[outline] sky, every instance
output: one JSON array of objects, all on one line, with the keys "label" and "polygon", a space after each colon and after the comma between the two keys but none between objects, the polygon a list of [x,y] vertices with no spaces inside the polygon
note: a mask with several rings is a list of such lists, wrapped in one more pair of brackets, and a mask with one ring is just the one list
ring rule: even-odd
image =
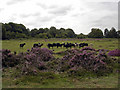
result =
[{"label": "sky", "polygon": [[109,30],[113,27],[115,27],[116,30],[118,30],[118,1],[120,0],[2,0],[0,3],[0,22],[5,23],[7,23],[12,22],[20,24],[20,23],[24,25],[31,30],[31,29],[35,28],[39,29],[40,28],[51,28],[49,27],[54,26],[58,29],[61,28],[65,28],[65,29],[69,28],[73,29],[76,34],[81,34],[79,33],[88,34],[91,30],[93,28],[100,28],[103,32],[105,28],[108,28]]}]

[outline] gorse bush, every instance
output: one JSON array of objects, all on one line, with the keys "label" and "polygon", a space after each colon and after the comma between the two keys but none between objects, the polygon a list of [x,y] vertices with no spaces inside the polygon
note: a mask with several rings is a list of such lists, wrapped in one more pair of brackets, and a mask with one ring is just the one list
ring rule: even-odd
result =
[{"label": "gorse bush", "polygon": [[109,51],[108,55],[111,56],[120,56],[120,50],[118,49],[114,49],[116,50]]}]

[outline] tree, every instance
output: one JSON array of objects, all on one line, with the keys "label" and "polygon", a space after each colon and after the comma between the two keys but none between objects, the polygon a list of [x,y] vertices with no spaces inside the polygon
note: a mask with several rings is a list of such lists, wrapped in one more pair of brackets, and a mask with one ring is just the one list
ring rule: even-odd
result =
[{"label": "tree", "polygon": [[65,30],[66,34],[68,38],[75,38],[76,35],[75,34],[73,30],[69,28]]},{"label": "tree", "polygon": [[66,33],[64,28],[60,28],[58,31],[59,36],[58,34],[57,37],[62,38],[67,38]]},{"label": "tree", "polygon": [[[22,24],[18,24],[11,22],[3,24],[2,25],[2,31],[3,35],[2,38],[5,39],[14,39],[19,37],[22,38],[22,37],[26,37],[30,35],[29,34],[30,30],[29,29],[25,29],[27,28]],[[19,34],[19,35],[18,36],[18,34]],[[22,36],[20,36],[20,35],[21,35]]]},{"label": "tree", "polygon": [[42,28],[40,28],[37,33],[37,34],[44,33],[46,31]]},{"label": "tree", "polygon": [[6,29],[3,23],[2,26],[2,40],[5,40],[6,38]]},{"label": "tree", "polygon": [[90,33],[88,35],[89,38],[103,38],[103,34],[102,30],[101,30],[97,28],[92,28]]},{"label": "tree", "polygon": [[107,28],[104,30],[104,34],[105,38],[106,38],[110,37],[108,36],[109,34],[109,30]]},{"label": "tree", "polygon": [[27,37],[24,33],[20,33],[16,32],[16,38],[26,38]]},{"label": "tree", "polygon": [[79,33],[81,34],[77,35],[78,40],[79,39],[80,39],[88,37],[82,33]]},{"label": "tree", "polygon": [[50,27],[49,33],[53,39],[54,38],[56,37],[56,32],[57,32],[56,28],[52,26],[53,27]]},{"label": "tree", "polygon": [[117,33],[117,38],[120,38],[120,30],[116,31]]},{"label": "tree", "polygon": [[117,33],[115,28],[113,27],[112,27],[109,33],[109,37],[112,38],[117,38]]},{"label": "tree", "polygon": [[48,28],[44,28],[44,33],[48,33],[49,31],[49,29]]},{"label": "tree", "polygon": [[31,37],[35,37],[37,35],[37,31],[39,31],[35,28],[33,29],[32,29],[30,33]]}]

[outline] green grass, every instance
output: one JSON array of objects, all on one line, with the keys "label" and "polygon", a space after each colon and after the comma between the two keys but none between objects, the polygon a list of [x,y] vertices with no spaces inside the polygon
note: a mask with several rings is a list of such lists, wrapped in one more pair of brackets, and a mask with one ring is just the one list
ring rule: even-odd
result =
[{"label": "green grass", "polygon": [[[53,43],[57,42],[60,43],[64,42],[79,43],[85,42],[88,43],[90,46],[92,42],[93,47],[92,45],[92,47],[96,49],[106,49],[110,50],[117,49],[118,47],[118,39],[103,39],[99,40],[95,39],[88,39],[87,41],[83,41],[79,39],[24,39],[20,40],[18,39],[16,40],[3,40],[2,43],[2,48],[5,49],[9,49],[14,52],[15,51],[17,51],[17,53],[21,52],[25,52],[28,50],[26,49],[31,49],[34,43],[41,43],[45,44],[41,47],[44,48],[48,48],[47,45],[49,43]],[[55,46],[54,51],[55,52],[57,52],[66,50],[66,48],[56,48]],[[25,43],[27,44],[23,47],[25,48],[20,48],[19,45],[21,43]]]},{"label": "green grass", "polygon": [[[13,68],[11,69],[6,69],[6,70],[3,74],[3,79],[2,77],[3,86],[1,87],[6,88],[117,88],[118,86],[118,74],[110,74],[112,75],[96,78],[98,77],[86,77],[82,78],[78,77],[69,77],[64,74],[65,75],[61,74],[56,74],[49,72],[44,72],[44,73],[42,72],[38,74],[35,76],[23,75],[25,76],[18,76],[20,75],[16,76],[20,72],[15,72],[17,71]],[[14,73],[18,73],[16,74]]]}]

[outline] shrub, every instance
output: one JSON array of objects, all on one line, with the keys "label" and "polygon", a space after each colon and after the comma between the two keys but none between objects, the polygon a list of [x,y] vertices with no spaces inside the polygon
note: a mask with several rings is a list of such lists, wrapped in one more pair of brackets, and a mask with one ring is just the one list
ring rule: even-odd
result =
[{"label": "shrub", "polygon": [[25,63],[23,64],[22,71],[23,74],[36,74],[40,69],[40,71],[44,71],[47,70],[47,62],[53,60],[51,59],[55,59],[54,58],[52,54],[54,53],[52,51],[47,49],[48,48],[41,48],[43,49],[39,48],[33,48],[30,50],[26,50],[28,51],[24,56]]},{"label": "shrub", "polygon": [[67,71],[74,72],[72,71],[76,72],[80,72],[84,73],[81,71],[92,72],[98,75],[102,75],[108,73],[110,73],[112,70],[111,65],[110,67],[107,63],[108,59],[107,61],[108,58],[105,52],[101,52],[97,53],[95,50],[95,49],[90,48],[86,47],[88,48],[84,48],[79,51],[82,51],[75,54],[69,54],[64,56],[61,60],[61,70],[62,72]]},{"label": "shrub", "polygon": [[109,51],[108,55],[111,56],[120,56],[120,50],[118,49],[114,49],[116,50]]},{"label": "shrub", "polygon": [[85,47],[80,50],[82,51],[86,50],[97,51],[93,48],[89,47]]},{"label": "shrub", "polygon": [[5,67],[13,67],[19,64],[20,62],[20,58],[14,54],[12,54],[10,50],[6,49],[3,49],[3,51],[2,49],[0,53],[2,53],[2,65],[3,69]]}]

